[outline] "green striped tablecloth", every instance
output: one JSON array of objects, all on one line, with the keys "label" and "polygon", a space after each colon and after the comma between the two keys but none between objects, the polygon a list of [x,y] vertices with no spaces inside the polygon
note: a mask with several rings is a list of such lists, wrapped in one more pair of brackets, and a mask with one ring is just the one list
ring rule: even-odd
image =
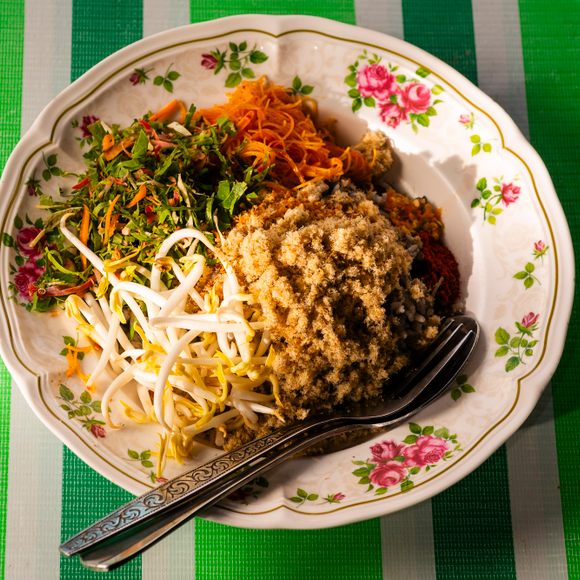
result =
[{"label": "green striped tablecloth", "polygon": [[[435,54],[467,76],[507,109],[547,163],[577,243],[579,226],[580,132],[580,0],[361,0],[221,0],[217,2],[201,0],[0,0],[0,165],[4,163],[10,151],[44,105],[67,84],[110,53],[142,37],[177,25],[240,13],[311,14],[363,25],[407,40]],[[190,523],[163,543],[109,576],[128,579],[314,579],[318,578],[379,579],[512,578],[546,580],[580,577],[580,490],[578,436],[580,429],[580,398],[577,394],[579,319],[575,311],[562,364],[533,415],[522,429],[471,476],[432,500],[396,515],[335,529],[306,531],[255,531],[230,528],[202,520]],[[94,577],[74,560],[59,559],[58,542],[129,498],[128,494],[93,472],[57,441],[34,417],[3,367],[0,371],[0,570],[4,577],[21,580],[82,579]]]}]

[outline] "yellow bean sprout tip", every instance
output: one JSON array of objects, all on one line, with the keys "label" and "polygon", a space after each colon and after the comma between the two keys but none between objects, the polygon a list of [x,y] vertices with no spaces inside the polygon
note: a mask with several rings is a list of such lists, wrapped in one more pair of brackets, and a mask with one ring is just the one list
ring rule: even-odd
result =
[{"label": "yellow bean sprout tip", "polygon": [[97,299],[104,297],[108,289],[109,285],[109,281],[107,277],[103,276],[99,282],[99,283],[97,287],[96,294]]},{"label": "yellow bean sprout tip", "polygon": [[129,405],[125,401],[120,401],[120,403],[123,407],[124,415],[129,419],[139,424],[145,424],[150,422],[150,418],[145,414],[135,410]]}]

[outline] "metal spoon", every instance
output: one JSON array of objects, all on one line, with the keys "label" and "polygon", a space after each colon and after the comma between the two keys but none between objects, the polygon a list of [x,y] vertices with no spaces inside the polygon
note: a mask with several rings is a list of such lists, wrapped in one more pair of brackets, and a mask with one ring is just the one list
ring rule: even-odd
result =
[{"label": "metal spoon", "polygon": [[89,568],[98,571],[106,571],[123,563],[152,545],[178,526],[216,503],[263,472],[330,436],[349,430],[372,427],[388,427],[403,421],[422,410],[442,394],[460,371],[475,348],[479,335],[479,325],[472,317],[456,316],[446,320],[438,336],[428,349],[419,366],[406,376],[384,401],[361,403],[341,412],[328,416],[318,416],[280,430],[223,455],[160,486],[131,501],[62,544],[59,550],[66,556],[81,555],[81,562]]}]

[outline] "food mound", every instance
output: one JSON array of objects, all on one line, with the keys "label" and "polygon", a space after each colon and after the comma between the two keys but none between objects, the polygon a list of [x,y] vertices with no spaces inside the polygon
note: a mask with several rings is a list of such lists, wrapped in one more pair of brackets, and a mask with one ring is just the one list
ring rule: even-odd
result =
[{"label": "food mound", "polygon": [[350,403],[381,396],[386,381],[408,364],[412,355],[436,336],[442,316],[460,308],[459,275],[456,260],[444,243],[441,213],[425,197],[412,199],[386,185],[393,154],[388,139],[380,133],[367,133],[356,147],[343,147],[335,141],[332,124],[319,121],[316,102],[263,79],[243,82],[224,103],[199,111],[176,100],[154,114],[149,113],[124,128],[92,118],[83,142],[86,169],[70,189],[49,196],[37,186],[41,207],[50,214],[18,239],[17,250],[21,270],[34,259],[35,277],[24,281],[17,271],[12,286],[15,298],[32,311],[45,311],[63,304],[68,316],[78,321],[79,341],[65,337],[66,377],[76,377],[92,397],[101,399],[102,429],[121,429],[126,422],[160,425],[156,477],[161,477],[166,459],[188,457],[200,441],[228,449],[279,426]]},{"label": "food mound", "polygon": [[332,186],[314,186],[297,194],[296,199],[301,204],[276,217],[278,203],[268,197],[229,233],[226,242],[226,254],[250,292],[260,304],[277,353],[274,369],[280,384],[280,414],[290,419],[302,419],[311,411],[329,411],[342,403],[380,396],[385,380],[409,363],[409,352],[428,343],[437,333],[439,317],[434,314],[433,298],[422,281],[411,276],[412,256],[399,234],[379,207],[350,182],[345,181]]}]

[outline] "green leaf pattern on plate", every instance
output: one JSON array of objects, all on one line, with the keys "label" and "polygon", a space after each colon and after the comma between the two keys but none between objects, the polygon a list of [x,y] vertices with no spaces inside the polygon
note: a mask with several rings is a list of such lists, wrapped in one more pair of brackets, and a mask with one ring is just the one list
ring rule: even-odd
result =
[{"label": "green leaf pattern on plate", "polygon": [[[256,76],[252,65],[258,65],[263,63],[269,59],[268,55],[262,51],[257,49],[256,45],[249,49],[248,42],[244,41],[238,44],[231,42],[228,43],[228,48],[221,50],[217,48],[208,53],[203,54],[201,60],[201,66],[208,70],[213,70],[213,74],[217,75],[223,70],[229,73],[224,81],[227,88],[234,88],[245,79],[254,79]],[[302,87],[303,90],[310,87]],[[301,94],[309,94],[305,92]]]},{"label": "green leaf pattern on plate", "polygon": [[[174,82],[178,80],[182,74],[173,69],[173,62],[166,69],[163,74],[156,74],[153,78],[153,85],[162,88],[170,93],[174,93]],[[149,68],[139,67],[134,69],[128,80],[133,86],[144,85],[151,80],[150,73],[154,72],[154,68]]]},{"label": "green leaf pattern on plate", "polygon": [[59,393],[58,397],[62,402],[60,408],[67,413],[68,419],[80,421],[83,428],[91,432],[95,438],[106,438],[105,422],[94,415],[101,415],[101,401],[94,399],[92,394],[87,390],[82,391],[78,397],[75,394],[67,385],[61,383],[59,387]]},{"label": "green leaf pattern on plate", "polygon": [[451,398],[455,401],[459,400],[463,395],[476,392],[476,389],[472,385],[468,383],[468,375],[463,374],[456,377],[454,387],[451,389],[450,394]]},{"label": "green leaf pattern on plate", "polygon": [[512,334],[502,327],[498,328],[495,333],[495,341],[498,346],[494,356],[499,358],[508,357],[505,363],[505,372],[511,372],[520,365],[525,365],[527,359],[533,356],[535,348],[539,341],[533,336],[538,327],[538,322],[540,314],[530,312],[522,317],[521,321],[515,321],[516,332]]}]

